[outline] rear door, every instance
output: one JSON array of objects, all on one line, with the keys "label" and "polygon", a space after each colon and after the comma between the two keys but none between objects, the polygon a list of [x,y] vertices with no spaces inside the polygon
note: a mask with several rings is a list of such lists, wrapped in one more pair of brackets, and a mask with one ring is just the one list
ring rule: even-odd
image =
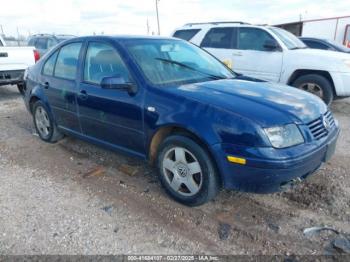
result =
[{"label": "rear door", "polygon": [[213,28],[209,30],[203,39],[200,46],[215,56],[229,67],[236,70],[236,65],[232,63],[233,61],[233,53],[237,46],[237,27],[216,27],[218,28]]},{"label": "rear door", "polygon": [[78,63],[82,45],[82,42],[74,42],[63,46],[49,57],[43,66],[41,84],[44,90],[46,96],[49,102],[49,104],[58,126],[69,131],[77,132],[81,132],[80,124],[78,120],[77,111],[76,95],[77,91],[77,81],[76,81],[78,69]]},{"label": "rear door", "polygon": [[184,40],[189,41],[201,30],[199,29],[187,29],[185,30],[177,30],[173,35],[173,37],[179,38]]},{"label": "rear door", "polygon": [[259,28],[240,27],[238,33],[238,47],[233,53],[233,66],[234,70],[245,75],[268,81],[279,82],[283,60],[283,54],[282,49],[278,50],[269,51],[265,46],[266,41],[274,42],[279,45],[275,39],[266,31]]}]

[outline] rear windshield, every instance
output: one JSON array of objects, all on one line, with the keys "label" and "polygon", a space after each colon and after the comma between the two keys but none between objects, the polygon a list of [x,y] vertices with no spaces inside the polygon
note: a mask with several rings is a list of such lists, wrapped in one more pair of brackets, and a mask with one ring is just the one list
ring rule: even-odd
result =
[{"label": "rear windshield", "polygon": [[187,41],[191,40],[200,30],[201,29],[190,29],[188,30],[179,30],[174,33],[173,37],[179,38]]}]

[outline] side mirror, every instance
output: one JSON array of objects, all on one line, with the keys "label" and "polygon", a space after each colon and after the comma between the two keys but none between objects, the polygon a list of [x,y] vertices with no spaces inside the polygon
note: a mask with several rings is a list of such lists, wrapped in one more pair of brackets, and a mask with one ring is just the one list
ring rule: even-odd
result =
[{"label": "side mirror", "polygon": [[123,77],[119,76],[114,76],[112,77],[104,77],[101,82],[101,87],[104,89],[116,89],[128,91],[130,93],[134,93],[136,92],[136,88],[135,84],[126,81]]},{"label": "side mirror", "polygon": [[276,51],[280,50],[280,48],[278,44],[275,40],[269,39],[267,39],[264,43],[263,47],[267,50],[265,51]]}]

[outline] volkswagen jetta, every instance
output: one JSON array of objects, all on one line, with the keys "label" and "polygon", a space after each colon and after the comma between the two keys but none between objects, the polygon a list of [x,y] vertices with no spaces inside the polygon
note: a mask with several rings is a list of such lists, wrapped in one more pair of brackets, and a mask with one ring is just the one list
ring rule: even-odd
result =
[{"label": "volkswagen jetta", "polygon": [[26,75],[27,90],[24,98],[28,110],[32,113],[36,129],[41,139],[47,142],[56,142],[66,135],[71,135],[99,145],[147,160],[158,168],[160,180],[167,193],[176,200],[187,205],[199,205],[215,197],[222,187],[250,192],[267,193],[281,190],[315,172],[334,152],[339,130],[338,124],[325,104],[316,96],[294,88],[237,75],[212,56],[198,47],[179,39],[120,36],[93,36],[72,39],[61,43],[50,51],[34,66],[29,69]]}]

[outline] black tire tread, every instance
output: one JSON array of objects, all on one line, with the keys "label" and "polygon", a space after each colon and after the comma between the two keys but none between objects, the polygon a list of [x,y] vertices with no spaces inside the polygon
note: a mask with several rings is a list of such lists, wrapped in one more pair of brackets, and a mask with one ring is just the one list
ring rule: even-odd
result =
[{"label": "black tire tread", "polygon": [[310,82],[314,82],[319,85],[322,89],[323,93],[323,101],[328,105],[330,105],[334,99],[334,94],[333,87],[330,81],[325,77],[319,74],[307,74],[299,77],[294,81],[292,85],[295,87],[299,87],[302,83]]},{"label": "black tire tread", "polygon": [[[55,143],[62,139],[64,136],[58,129],[56,124],[53,119],[52,115],[50,114],[48,109],[47,106],[41,101],[39,100],[35,102],[33,106],[33,117],[34,125],[38,133],[40,138],[44,141],[50,143]],[[52,131],[48,138],[45,138],[41,137],[37,129],[35,121],[35,112],[37,107],[39,107],[39,106],[43,107],[46,111],[49,117],[50,123],[52,127]]]}]

